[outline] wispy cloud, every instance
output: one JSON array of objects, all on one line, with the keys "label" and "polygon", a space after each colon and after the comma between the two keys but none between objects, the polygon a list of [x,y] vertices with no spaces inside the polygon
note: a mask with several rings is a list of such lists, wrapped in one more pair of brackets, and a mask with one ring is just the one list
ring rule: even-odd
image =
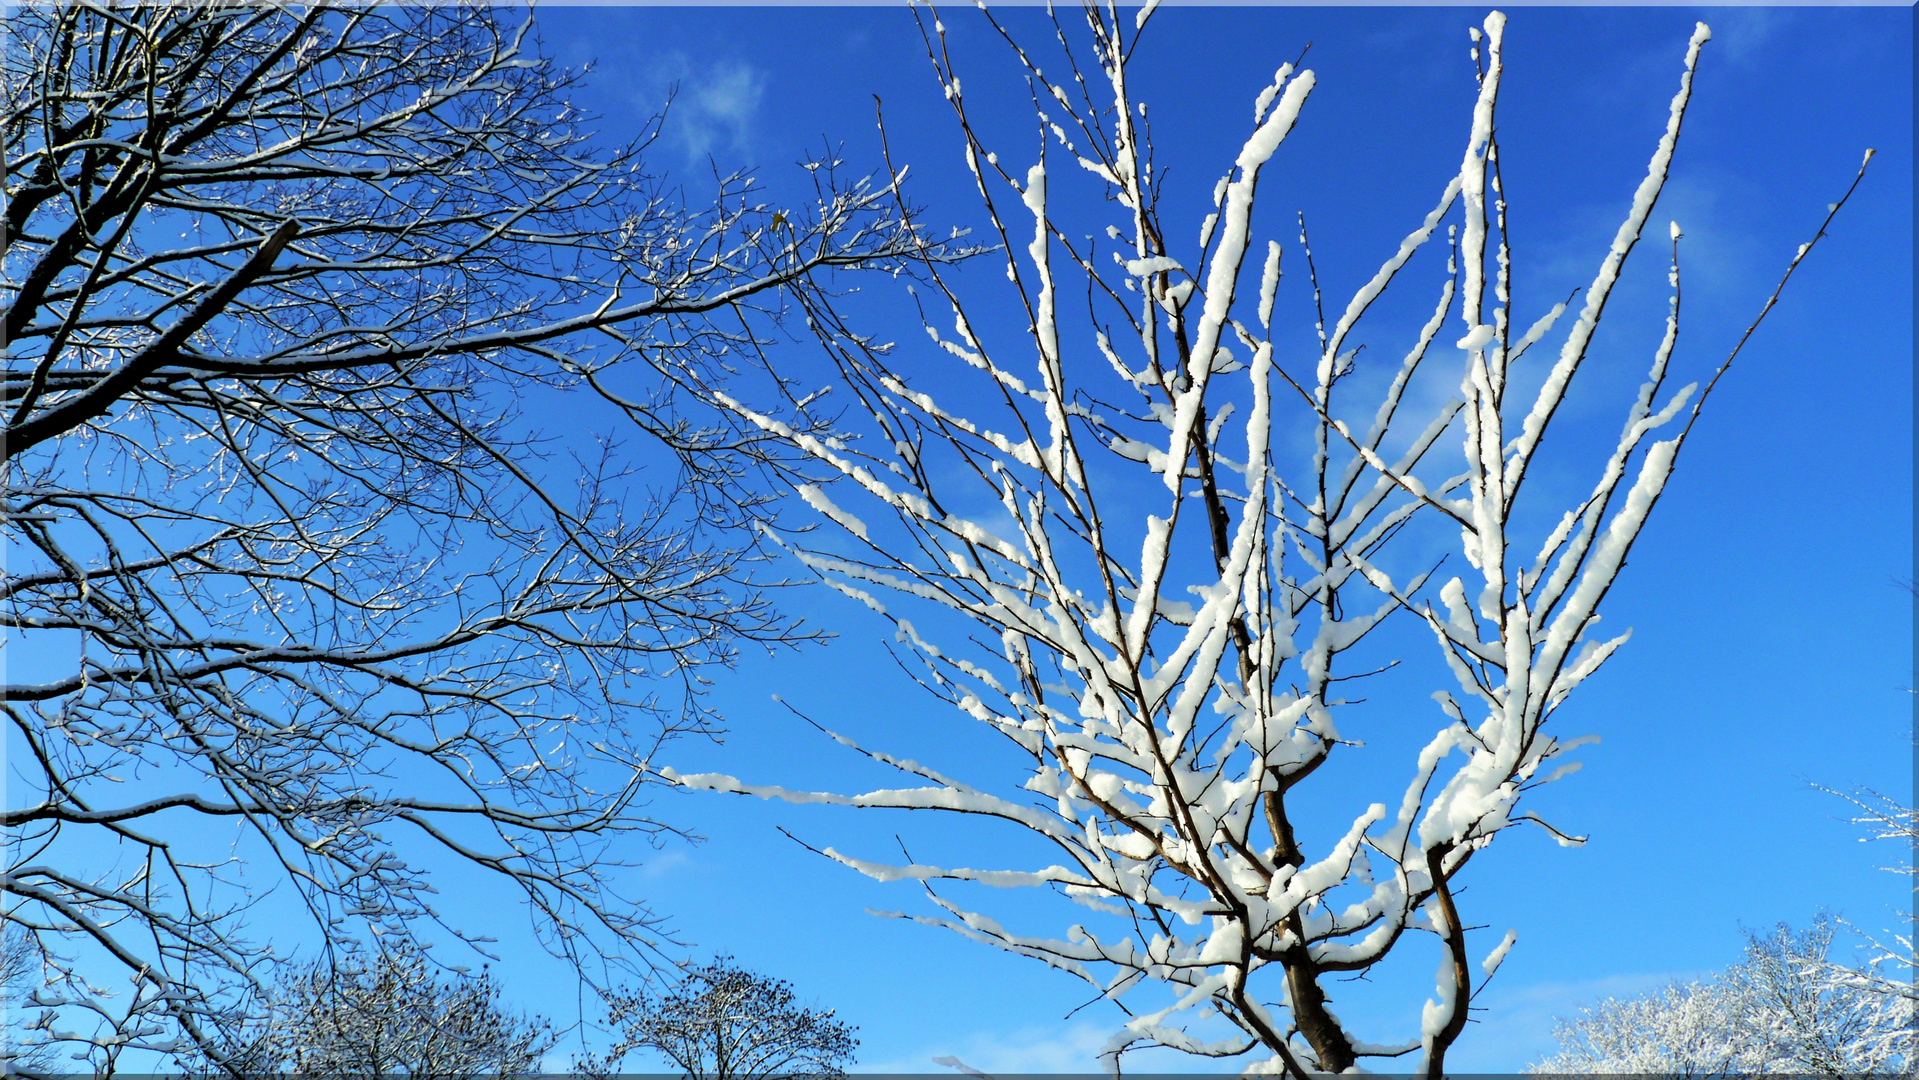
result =
[{"label": "wispy cloud", "polygon": [[[1009,1031],[976,1031],[931,1042],[921,1051],[891,1060],[863,1062],[857,1071],[872,1073],[938,1073],[956,1080],[969,1080],[968,1071],[994,1077],[1057,1073],[1100,1074],[1107,1070],[1098,1056],[1121,1025],[1082,1020],[1046,1026],[1032,1025]],[[1246,1063],[1232,1059],[1204,1060],[1163,1048],[1129,1052],[1124,1058],[1126,1073],[1180,1072],[1235,1072]],[[1202,1033],[1211,1038],[1228,1034],[1221,1030]]]},{"label": "wispy cloud", "polygon": [[719,152],[749,150],[767,83],[767,73],[739,59],[721,59],[697,65],[684,54],[675,52],[662,59],[655,68],[654,83],[676,88],[665,130],[666,137],[679,145],[691,162]]},{"label": "wispy cloud", "polygon": [[668,876],[685,867],[693,865],[694,860],[682,850],[673,849],[665,851],[643,863],[638,870],[639,876],[650,881]]},{"label": "wispy cloud", "polygon": [[1107,1027],[1084,1021],[1078,1023],[1027,1027],[1008,1032],[974,1032],[929,1042],[923,1050],[894,1060],[863,1062],[859,1071],[886,1073],[941,1073],[963,1080],[961,1070],[939,1059],[952,1059],[987,1075],[1042,1073],[1084,1073],[1100,1071],[1097,1056],[1112,1032]]},{"label": "wispy cloud", "polygon": [[1773,42],[1780,39],[1781,32],[1799,20],[1797,13],[1785,8],[1753,7],[1728,7],[1710,12],[1705,19],[1713,30],[1713,44],[1720,59],[1733,67],[1749,67],[1761,62]]}]

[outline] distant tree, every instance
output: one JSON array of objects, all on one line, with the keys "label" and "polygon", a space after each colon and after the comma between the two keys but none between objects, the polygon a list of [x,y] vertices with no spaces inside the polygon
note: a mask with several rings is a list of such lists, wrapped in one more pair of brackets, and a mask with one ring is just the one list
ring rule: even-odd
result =
[{"label": "distant tree", "polygon": [[[1866,830],[1861,842],[1891,840],[1903,850],[1903,860],[1880,868],[1908,878],[1919,900],[1919,808],[1869,787],[1858,786],[1842,791],[1816,784],[1814,788],[1849,802],[1855,814],[1848,820]],[[1863,939],[1869,950],[1867,964],[1854,968],[1832,965],[1833,977],[1877,993],[1889,1000],[1904,998],[1909,1016],[1919,1005],[1919,955],[1912,932],[1890,934],[1890,941],[1840,918],[1834,919]],[[1898,583],[1909,592],[1919,596],[1913,580]],[[1919,734],[1915,734],[1914,743],[1919,746]]]},{"label": "distant tree", "polygon": [[[1906,857],[1903,863],[1881,868],[1911,878],[1919,886],[1919,810],[1871,788],[1856,788],[1844,792],[1816,785],[1821,790],[1849,801],[1857,812],[1851,822],[1865,827],[1869,833],[1861,840],[1892,840],[1904,847]],[[1919,1003],[1919,985],[1914,984],[1919,972],[1919,956],[1911,933],[1893,933],[1889,942],[1842,919],[1836,920],[1862,937],[1870,950],[1869,963],[1861,968],[1837,970],[1835,975],[1887,994]]]},{"label": "distant tree", "polygon": [[8,927],[0,938],[0,979],[4,982],[5,1004],[5,1029],[0,1034],[0,1069],[8,1075],[37,1075],[53,1072],[57,1055],[38,1023],[46,1016],[44,1010],[28,1015],[46,978],[38,939],[24,930]]},{"label": "distant tree", "polygon": [[609,996],[609,1020],[622,1036],[605,1057],[581,1062],[580,1070],[590,1075],[607,1075],[634,1050],[649,1050],[668,1058],[693,1080],[761,1080],[784,1077],[842,1078],[858,1044],[855,1027],[835,1019],[835,1011],[801,1007],[787,981],[755,974],[736,966],[730,957],[719,957],[707,964],[686,968],[678,985],[659,995],[643,989]]},{"label": "distant tree", "polygon": [[[1656,995],[1606,1001],[1557,1027],[1560,1052],[1528,1070],[1537,1073],[1650,1073],[1690,1077],[1782,1072],[1838,1077],[1919,1069],[1919,990],[1914,987],[1915,955],[1911,936],[1895,934],[1892,945],[1852,927],[1871,948],[1864,964],[1846,965],[1830,955],[1835,926],[1850,923],[1821,913],[1807,930],[1795,933],[1782,923],[1766,936],[1749,933],[1743,960],[1708,982],[1671,985]],[[1885,869],[1914,876],[1910,854],[1919,839],[1919,812],[1893,798],[1864,787],[1847,792],[1819,787],[1852,803],[1858,813],[1851,821],[1870,830],[1866,839],[1892,839],[1907,845],[1907,863]]]},{"label": "distant tree", "polygon": [[1710,981],[1670,985],[1657,994],[1628,999],[1610,999],[1557,1026],[1558,1053],[1527,1070],[1547,1074],[1644,1074],[1711,1077],[1776,1072],[1844,1078],[1877,1073],[1900,1073],[1919,1066],[1919,1040],[1910,986],[1902,993],[1872,965],[1858,970],[1834,962],[1830,955],[1835,921],[1822,913],[1805,931],[1795,932],[1782,923],[1766,936],[1749,932],[1743,959]]},{"label": "distant tree", "polygon": [[1772,1055],[1766,1070],[1843,1078],[1869,1073],[1904,1073],[1919,1067],[1919,1030],[1911,988],[1891,993],[1878,961],[1857,969],[1839,963],[1830,955],[1837,921],[1822,912],[1807,930],[1795,933],[1782,923],[1764,937],[1749,932],[1745,959],[1723,977],[1749,1004],[1750,1023]]},{"label": "distant tree", "polygon": [[404,945],[373,957],[355,957],[338,966],[318,962],[290,969],[274,986],[264,1014],[216,1055],[196,1054],[186,1060],[195,1072],[213,1074],[225,1069],[247,1075],[272,1074],[303,1078],[408,1076],[450,1080],[534,1073],[557,1038],[544,1018],[519,1016],[501,1005],[499,983],[489,971],[473,976],[440,970],[422,950]]},{"label": "distant tree", "polygon": [[[1841,1077],[1919,1069],[1919,989],[1913,981],[1919,958],[1910,934],[1894,934],[1891,944],[1837,917],[1820,914],[1806,931],[1795,933],[1782,923],[1764,937],[1749,932],[1743,960],[1709,982],[1671,985],[1654,995],[1608,1000],[1557,1026],[1561,1052],[1528,1070],[1537,1073],[1647,1073],[1690,1077],[1782,1072]],[[1892,840],[1905,848],[1904,862],[1881,868],[1919,881],[1919,810],[1867,786],[1843,791],[1815,784],[1814,788],[1850,802],[1855,812],[1850,822],[1867,830],[1861,841]],[[1850,928],[1869,948],[1865,963],[1851,966],[1830,956],[1835,924]]]},{"label": "distant tree", "polygon": [[1557,1021],[1554,1032],[1561,1048],[1558,1054],[1530,1068],[1536,1073],[1636,1073],[1705,1077],[1759,1070],[1766,1059],[1760,1048],[1741,1042],[1748,1032],[1737,1029],[1734,1021],[1741,1016],[1741,1004],[1731,987],[1704,982],[1671,983],[1655,993],[1631,998],[1610,998],[1584,1011],[1577,1019]]}]

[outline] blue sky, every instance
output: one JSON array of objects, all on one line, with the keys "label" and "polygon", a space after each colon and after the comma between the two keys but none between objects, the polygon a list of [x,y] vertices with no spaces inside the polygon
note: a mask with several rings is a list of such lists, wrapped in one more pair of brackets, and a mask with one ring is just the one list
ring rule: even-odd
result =
[{"label": "blue sky", "polygon": [[[1718,363],[1870,146],[1880,154],[1858,195],[1719,390],[1608,611],[1636,636],[1554,721],[1563,732],[1600,734],[1580,774],[1544,792],[1536,809],[1592,843],[1570,850],[1517,830],[1474,866],[1468,898],[1474,918],[1519,941],[1449,1063],[1462,1070],[1512,1070],[1549,1049],[1550,1019],[1606,994],[1634,993],[1733,962],[1745,927],[1807,921],[1822,905],[1874,930],[1903,920],[1912,900],[1902,880],[1879,870],[1902,853],[1862,847],[1839,802],[1809,784],[1912,792],[1912,600],[1899,581],[1912,577],[1912,17],[1910,9],[1515,9],[1510,11],[1500,125],[1523,291],[1541,309],[1590,277],[1658,137],[1695,18],[1713,26],[1672,179],[1653,221],[1676,219],[1688,230],[1686,323],[1678,363],[1695,373]],[[625,887],[646,897],[698,954],[730,953],[860,1025],[863,1070],[938,1071],[931,1058],[952,1054],[987,1072],[1084,1071],[1118,1014],[1089,1007],[1073,979],[935,929],[869,915],[867,909],[925,910],[914,888],[871,883],[780,835],[883,859],[899,835],[953,863],[1017,861],[1020,839],[958,825],[688,793],[658,796],[658,814],[708,838],[660,852]],[[1244,137],[1251,99],[1309,40],[1318,86],[1261,191],[1267,232],[1289,238],[1292,209],[1308,213],[1323,279],[1352,288],[1416,222],[1457,167],[1473,98],[1466,33],[1483,9],[1167,8],[1158,13],[1135,63],[1166,161],[1186,171],[1196,209]],[[829,139],[854,170],[878,167],[873,97],[883,99],[895,159],[912,165],[909,193],[935,226],[981,224],[951,122],[904,8],[551,8],[540,13],[544,49],[564,63],[598,65],[578,99],[614,138],[633,133],[676,83],[680,97],[652,161],[698,196],[707,161],[754,168],[773,199],[796,196],[800,159]],[[854,790],[879,777],[770,700],[772,693],[875,746],[959,768],[992,768],[992,749],[909,683],[882,649],[883,625],[849,601],[809,588],[785,602],[837,640],[797,654],[749,657],[715,688],[733,732],[721,748],[684,743],[673,763],[787,786]],[[1663,258],[1648,247],[1621,289],[1587,392],[1593,424],[1610,425],[1664,318]],[[1022,165],[1033,144],[1025,86],[973,11],[946,15],[973,106],[1003,156]],[[575,1006],[569,983],[476,891],[442,883],[448,914],[497,928],[517,1003],[566,1020]],[[1417,979],[1339,988],[1340,1013],[1379,1042],[1413,1032],[1431,977],[1424,960]],[[879,335],[923,342],[908,309],[874,282],[855,305]],[[992,896],[989,911],[1055,933],[1073,918],[1049,896]],[[1002,13],[1026,40],[1045,43],[1035,8]],[[797,343],[790,362],[801,372],[818,359]],[[1180,1067],[1174,1058],[1142,1058],[1134,1067]]]}]

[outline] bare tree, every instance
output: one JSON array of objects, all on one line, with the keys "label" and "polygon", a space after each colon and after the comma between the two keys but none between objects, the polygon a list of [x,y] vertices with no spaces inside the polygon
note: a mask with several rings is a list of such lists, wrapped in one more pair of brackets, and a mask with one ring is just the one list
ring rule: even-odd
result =
[{"label": "bare tree", "polygon": [[[1406,238],[1330,319],[1311,311],[1318,345],[1297,358],[1275,340],[1282,243],[1253,240],[1257,184],[1313,90],[1314,74],[1285,63],[1253,104],[1254,127],[1191,226],[1163,218],[1159,179],[1192,163],[1156,161],[1129,64],[1154,5],[1132,16],[1087,4],[1085,46],[1055,23],[1064,55],[1042,64],[1007,35],[1043,110],[1041,159],[1021,169],[983,143],[938,19],[921,24],[981,195],[1003,242],[1022,326],[981,318],[936,266],[928,335],[974,381],[894,361],[843,330],[832,336],[843,376],[869,413],[829,442],[764,412],[747,414],[841,474],[800,494],[839,530],[788,542],[825,582],[890,618],[933,692],[1014,744],[1026,781],[1006,795],[875,749],[861,752],[908,775],[905,786],[859,794],[789,790],[716,774],[662,773],[685,786],[803,802],[955,812],[1013,823],[1049,844],[1058,862],[1014,869],[871,861],[828,848],[823,853],[879,880],[920,880],[940,913],[914,917],[1076,975],[1129,1013],[1106,1053],[1155,1044],[1215,1058],[1261,1054],[1257,1067],[1300,1077],[1413,1054],[1433,1078],[1515,935],[1469,948],[1469,920],[1454,885],[1470,860],[1510,826],[1536,823],[1566,844],[1580,843],[1521,806],[1524,793],[1571,770],[1557,761],[1580,742],[1549,733],[1554,710],[1626,640],[1590,635],[1714,381],[1667,387],[1678,324],[1679,227],[1671,227],[1673,297],[1663,336],[1613,445],[1594,448],[1590,493],[1545,514],[1543,485],[1526,483],[1666,180],[1708,28],[1697,27],[1646,175],[1538,384],[1520,365],[1555,328],[1567,302],[1523,321],[1513,309],[1497,122],[1505,18],[1496,12],[1471,34],[1479,88],[1460,169]],[[1301,786],[1353,747],[1338,722],[1353,680],[1399,662],[1362,643],[1400,610],[1431,634],[1453,684],[1433,688],[1435,732],[1379,801],[1356,797],[1348,781],[1305,804]],[[1331,1009],[1332,980],[1363,976],[1423,936],[1440,964],[1412,1037],[1383,1046],[1360,1041]],[[1452,214],[1452,250],[1423,328],[1376,377],[1359,378],[1362,319]],[[1092,911],[1063,935],[1024,933],[933,889],[939,881],[1053,889]],[[1438,581],[1418,539],[1458,546],[1471,571]],[[1321,297],[1302,217],[1291,264]],[[1410,386],[1458,391],[1428,411]],[[1341,816],[1307,829],[1302,804]]]},{"label": "bare tree", "polygon": [[46,1074],[55,1071],[56,1056],[44,1030],[47,1019],[46,1010],[34,1010],[45,979],[44,963],[37,940],[22,929],[7,927],[0,939],[0,985],[4,985],[5,1003],[4,1031],[0,1031],[0,1071],[8,1075]]},{"label": "bare tree", "polygon": [[[550,947],[578,960],[651,942],[646,910],[606,887],[615,837],[664,829],[639,811],[645,765],[662,737],[711,727],[699,670],[729,660],[736,642],[795,640],[752,581],[749,547],[724,529],[756,515],[754,470],[781,467],[778,443],[702,403],[730,368],[755,361],[772,317],[797,294],[820,306],[830,271],[888,264],[924,245],[890,188],[837,178],[832,160],[812,163],[812,203],[772,208],[746,175],[722,177],[712,203],[690,207],[640,163],[645,144],[599,146],[567,96],[579,79],[529,51],[530,22],[488,7],[78,3],[20,7],[4,21],[4,431],[9,760],[5,923],[36,935],[57,970],[64,1030],[95,1047],[98,1068],[133,1050],[211,1049],[271,951],[242,933],[241,914],[263,895],[310,917],[328,947],[376,933],[402,941],[416,918],[438,918],[425,869],[438,859],[495,875],[528,903]],[[635,451],[587,436],[589,404],[644,439]]]},{"label": "bare tree", "polygon": [[[249,1075],[284,1075],[303,1078],[399,1076],[461,1080],[484,1076],[514,1076],[539,1072],[542,1056],[558,1041],[545,1019],[517,1015],[500,1004],[500,983],[489,970],[476,976],[439,970],[424,951],[407,943],[376,955],[354,955],[337,964],[314,963],[282,970],[262,1016],[240,1031],[220,1061]],[[218,1067],[201,1056],[187,1059],[200,1072],[215,1072]]]},{"label": "bare tree", "polygon": [[621,1035],[604,1058],[583,1062],[579,1069],[590,1075],[609,1075],[635,1049],[660,1053],[694,1080],[770,1080],[789,1077],[842,1078],[858,1044],[854,1026],[836,1020],[834,1011],[799,1006],[789,983],[739,968],[730,957],[719,957],[705,964],[684,968],[679,983],[662,994],[644,989],[608,995],[609,1022]]}]

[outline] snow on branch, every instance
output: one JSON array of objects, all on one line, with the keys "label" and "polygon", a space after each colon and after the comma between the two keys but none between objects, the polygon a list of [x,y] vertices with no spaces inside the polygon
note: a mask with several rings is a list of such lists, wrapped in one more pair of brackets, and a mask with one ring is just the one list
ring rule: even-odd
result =
[{"label": "snow on branch", "polygon": [[[926,37],[993,227],[1007,242],[1009,290],[1030,323],[994,325],[935,263],[923,267],[965,343],[883,356],[850,332],[821,336],[877,430],[787,437],[841,479],[801,493],[838,531],[784,539],[822,580],[885,614],[927,669],[922,681],[961,714],[1008,736],[1026,779],[1018,792],[991,795],[957,780],[850,795],[793,791],[722,776],[664,774],[689,787],[865,808],[931,808],[1010,821],[1047,844],[1054,860],[1040,869],[892,865],[826,848],[827,855],[879,880],[919,880],[943,915],[912,917],[1073,972],[1132,1016],[1107,1049],[1159,1044],[1208,1055],[1262,1054],[1252,1068],[1300,1077],[1419,1052],[1421,1074],[1438,1078],[1474,995],[1515,946],[1513,933],[1473,949],[1455,883],[1473,857],[1518,821],[1579,843],[1520,806],[1524,794],[1577,768],[1559,759],[1582,743],[1547,731],[1553,712],[1627,640],[1586,638],[1676,464],[1685,437],[1653,438],[1699,400],[1693,387],[1664,391],[1679,327],[1677,235],[1667,331],[1613,447],[1576,447],[1597,461],[1597,482],[1542,538],[1517,524],[1540,519],[1520,481],[1561,406],[1670,169],[1706,27],[1689,42],[1666,130],[1545,385],[1529,403],[1506,400],[1511,364],[1554,329],[1565,302],[1516,324],[1505,304],[1511,259],[1497,174],[1505,18],[1495,11],[1473,34],[1477,81],[1459,165],[1428,212],[1355,290],[1315,354],[1293,356],[1273,338],[1283,265],[1278,239],[1252,268],[1260,171],[1280,153],[1316,82],[1313,72],[1282,66],[1195,229],[1172,223],[1152,169],[1145,106],[1129,89],[1135,25],[1089,4],[1083,44],[1061,39],[1073,80],[1051,81],[1024,48],[1016,53],[1041,103],[1085,101],[1041,122],[1084,166],[1063,175],[1003,164],[968,113],[941,22]],[[1456,686],[1431,687],[1433,734],[1405,769],[1405,785],[1370,799],[1339,790],[1310,803],[1296,793],[1332,759],[1361,750],[1340,732],[1347,683],[1401,670],[1377,655],[1375,630],[1402,611],[1425,626]],[[1405,1040],[1385,1047],[1356,1039],[1329,1007],[1327,985],[1418,950],[1430,942],[1439,961],[1437,990]],[[1418,260],[1447,219],[1450,248],[1429,319],[1379,379],[1351,380],[1370,313],[1393,285],[1425,272]],[[936,882],[1056,888],[1096,914],[1060,936],[1022,934],[932,888]],[[1473,581],[1414,563],[1417,536],[1455,538]],[[988,169],[1019,193],[1021,226],[1004,221]],[[1237,1030],[1223,1042],[1200,1032],[1212,1016]],[[1516,572],[1506,561],[1515,545],[1541,554]],[[1084,77],[1097,69],[1107,99],[1096,109]],[[1091,299],[1084,319],[1058,298],[1081,291]],[[1119,249],[1099,255],[1092,214]],[[1465,329],[1433,352],[1455,310]],[[775,422],[736,402],[740,414],[779,435]],[[1455,397],[1412,392],[1425,383],[1459,387]],[[1319,812],[1308,842],[1294,815]],[[1304,251],[1315,305],[1321,282]],[[1015,377],[1024,353],[1038,378]]]}]

